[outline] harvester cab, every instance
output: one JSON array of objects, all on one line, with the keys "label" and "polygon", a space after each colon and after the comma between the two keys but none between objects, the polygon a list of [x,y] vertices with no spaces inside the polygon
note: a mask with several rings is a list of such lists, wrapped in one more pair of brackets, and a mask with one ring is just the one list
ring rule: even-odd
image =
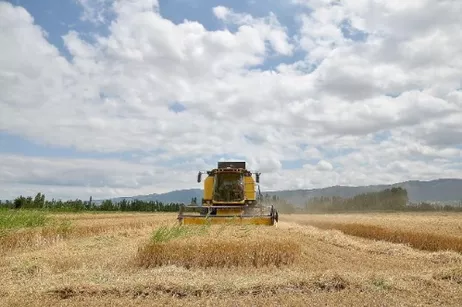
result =
[{"label": "harvester cab", "polygon": [[[247,170],[245,162],[218,162],[217,168],[204,172],[198,172],[197,183],[202,182],[202,175],[207,174],[203,184],[204,188],[202,201],[200,206],[194,203],[181,206],[178,218],[180,224],[231,223],[261,225],[275,225],[278,221],[278,211],[272,206],[264,206],[261,202],[261,194],[258,188],[258,196],[255,188],[260,180],[260,173]],[[256,175],[254,180],[252,175]]]}]

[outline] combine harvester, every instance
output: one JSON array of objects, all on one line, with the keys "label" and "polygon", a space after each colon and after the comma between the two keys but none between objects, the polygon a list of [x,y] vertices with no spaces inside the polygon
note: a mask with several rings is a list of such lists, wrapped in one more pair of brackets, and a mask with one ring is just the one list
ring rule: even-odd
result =
[{"label": "combine harvester", "polygon": [[[258,198],[255,187],[259,182],[260,173],[247,170],[245,162],[218,162],[218,167],[206,172],[199,172],[197,182],[201,182],[201,176],[206,173],[208,175],[204,181],[204,187],[202,205],[200,206],[194,201],[189,205],[184,205],[180,207],[178,218],[180,225],[197,224],[220,224],[224,223],[239,224],[264,225],[277,225],[278,219],[278,212],[272,205],[268,206],[264,206],[262,202],[263,198],[258,187]],[[255,174],[255,180],[251,175]]]}]

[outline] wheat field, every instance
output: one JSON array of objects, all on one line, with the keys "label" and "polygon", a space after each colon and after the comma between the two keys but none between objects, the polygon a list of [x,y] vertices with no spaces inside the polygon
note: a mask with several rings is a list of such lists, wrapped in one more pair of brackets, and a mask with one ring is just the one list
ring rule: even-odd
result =
[{"label": "wheat field", "polygon": [[420,214],[409,213],[391,214],[285,215],[281,215],[278,227],[257,226],[197,226],[185,228],[175,226],[176,214],[118,213],[103,214],[82,213],[78,214],[52,214],[53,222],[39,226],[3,230],[0,234],[0,306],[230,306],[460,306],[462,301],[462,253],[440,246],[430,250],[416,247],[409,243],[396,243],[392,241],[399,234],[421,239],[431,245],[433,240],[462,238],[462,214]]}]

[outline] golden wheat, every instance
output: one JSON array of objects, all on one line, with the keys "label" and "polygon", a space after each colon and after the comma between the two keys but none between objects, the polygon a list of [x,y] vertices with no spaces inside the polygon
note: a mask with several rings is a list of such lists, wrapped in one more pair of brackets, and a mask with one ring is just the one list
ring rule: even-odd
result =
[{"label": "golden wheat", "polygon": [[158,217],[148,216],[128,216],[124,219],[120,219],[117,215],[115,220],[107,220],[108,217],[103,215],[98,219],[92,215],[89,220],[78,221],[82,218],[79,214],[75,219],[79,223],[73,223],[73,219],[64,218],[64,216],[61,216],[61,222],[48,226],[30,229],[23,229],[5,232],[0,235],[0,251],[4,253],[19,248],[29,248],[50,245],[65,239],[72,239],[93,236],[105,233],[109,233],[119,231],[125,231],[135,229],[139,229],[152,226],[153,227],[159,225],[164,219]]},{"label": "golden wheat", "polygon": [[294,263],[298,258],[300,254],[300,246],[295,242],[279,240],[232,239],[225,241],[219,239],[203,238],[199,238],[187,241],[172,241],[164,243],[149,243],[139,248],[137,256],[137,262],[140,266],[147,267],[152,267],[164,265],[174,265],[185,266],[186,268],[195,267],[220,267],[249,266],[260,267],[273,265],[277,267]]},{"label": "golden wheat", "polygon": [[313,222],[320,222],[350,224],[359,223],[359,224],[377,226],[389,229],[396,229],[418,233],[418,232],[439,234],[442,235],[456,236],[462,238],[462,213],[448,213],[444,212],[436,213],[421,212],[417,213],[408,213],[399,212],[395,213],[374,213],[352,214],[348,213],[342,214],[306,214],[283,216],[286,220],[303,225]]},{"label": "golden wheat", "polygon": [[355,223],[332,223],[326,222],[312,221],[308,224],[323,229],[332,229],[339,230],[346,234],[374,240],[382,240],[394,243],[405,244],[418,249],[430,251],[439,251],[452,250],[458,252],[462,252],[462,238],[454,236],[431,233],[409,231],[397,229],[390,229],[378,226]]},{"label": "golden wheat", "polygon": [[[136,263],[143,267],[153,267],[165,265],[175,265],[189,267],[230,267],[251,266],[255,267],[272,266],[278,267],[294,263],[299,259],[301,252],[300,244],[292,238],[262,237],[249,232],[248,228],[235,228],[235,226],[202,228],[184,226],[171,228],[169,232],[162,232],[161,237],[157,230],[152,239],[139,247],[136,257]],[[258,233],[257,229],[252,230]]]},{"label": "golden wheat", "polygon": [[[162,225],[169,219],[168,225],[175,222],[176,214],[162,215],[143,214],[97,218],[93,215],[83,220],[81,214],[69,214],[64,218],[72,220],[71,235],[38,249],[29,246],[0,255],[0,306],[160,306],[300,306],[313,305],[343,306],[370,305],[411,306],[459,306],[462,299],[462,290],[460,266],[462,256],[454,252],[427,252],[383,241],[374,241],[346,235],[339,231],[323,230],[290,221],[293,216],[282,216],[278,227],[200,227],[192,229]],[[277,259],[278,244],[289,243],[284,249],[289,254],[281,257],[286,263],[262,265],[243,259],[254,251],[264,251],[260,258]],[[148,252],[148,246],[162,246],[178,264],[165,264],[165,260],[152,264],[153,256],[163,254]],[[145,248],[148,265],[140,266],[139,257]],[[296,251],[290,255],[291,243],[295,243]],[[407,223],[411,224],[413,220],[410,214]],[[291,255],[297,256],[289,264]],[[439,217],[443,225],[445,217]],[[189,252],[189,256],[181,256]]]}]

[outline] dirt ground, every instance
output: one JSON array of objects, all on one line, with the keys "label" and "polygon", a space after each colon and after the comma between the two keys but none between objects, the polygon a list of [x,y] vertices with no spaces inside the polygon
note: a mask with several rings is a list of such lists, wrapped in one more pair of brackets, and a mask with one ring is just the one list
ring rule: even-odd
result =
[{"label": "dirt ground", "polygon": [[256,234],[246,244],[251,244],[263,236],[296,242],[301,246],[300,257],[296,263],[280,267],[207,267],[192,267],[188,269],[180,266],[170,265],[145,269],[135,264],[134,259],[139,247],[146,242],[156,227],[175,223],[176,214],[75,214],[59,215],[82,229],[89,227],[92,231],[80,231],[78,236],[14,249],[0,254],[0,306],[186,306],[389,306],[462,306],[462,257],[460,253],[446,251],[432,252],[420,251],[404,245],[364,239],[345,235],[337,230],[322,230],[309,225],[310,220],[323,220],[351,222],[356,220],[382,226],[431,231],[437,233],[460,232],[461,215],[451,214],[417,215],[413,214],[311,215],[281,215],[278,228],[262,226],[251,230]]}]

